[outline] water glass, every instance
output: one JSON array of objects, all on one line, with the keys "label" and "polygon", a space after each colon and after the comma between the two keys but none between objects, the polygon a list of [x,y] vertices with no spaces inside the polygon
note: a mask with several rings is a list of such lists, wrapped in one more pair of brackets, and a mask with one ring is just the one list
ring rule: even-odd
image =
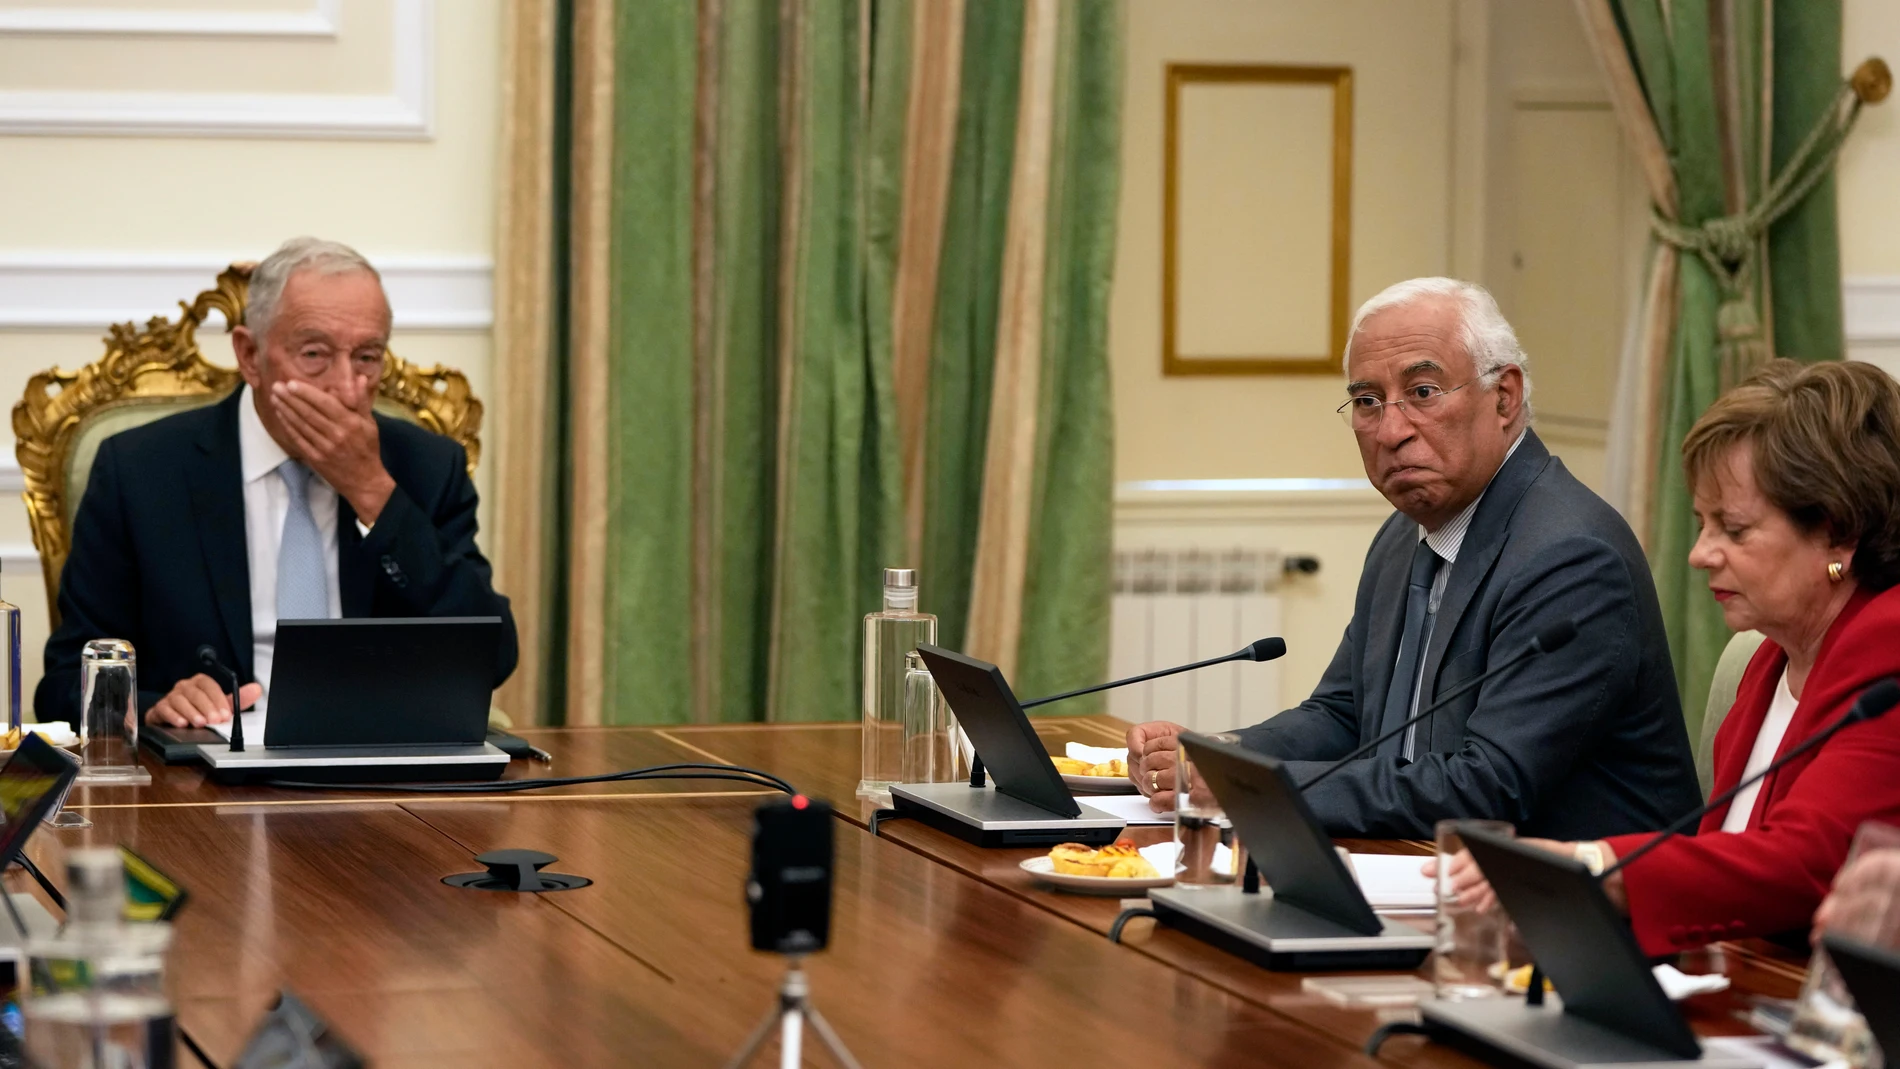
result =
[{"label": "water glass", "polygon": [[930,783],[957,782],[967,778],[957,723],[918,653],[912,650],[908,655],[902,702],[903,749],[901,783]]},{"label": "water glass", "polygon": [[[1822,1062],[1844,1062],[1856,1069],[1874,1069],[1882,1064],[1881,1052],[1852,997],[1823,947],[1816,946],[1787,1036],[1787,1045]],[[1900,887],[1890,895],[1861,897],[1856,908],[1831,918],[1827,931],[1890,950],[1900,948]],[[1900,827],[1867,821],[1858,828],[1844,868],[1863,855],[1877,851],[1900,850]],[[1893,1065],[1897,1060],[1890,1051],[1884,1064]]]},{"label": "water glass", "polygon": [[130,643],[120,639],[104,638],[87,641],[81,653],[81,689],[80,748],[81,776],[90,781],[109,781],[135,778],[141,770],[137,764],[138,722],[135,650]]},{"label": "water glass", "polygon": [[1437,870],[1436,885],[1436,941],[1430,968],[1436,998],[1443,1000],[1469,1000],[1495,997],[1503,994],[1507,962],[1506,940],[1511,924],[1500,903],[1483,912],[1460,900],[1450,881],[1450,869],[1454,858],[1466,851],[1458,827],[1466,824],[1503,835],[1514,835],[1514,827],[1507,822],[1442,820],[1435,825]]},{"label": "water glass", "polygon": [[[1197,775],[1186,747],[1178,746],[1176,761],[1176,807],[1174,840],[1179,848],[1174,875],[1176,887],[1189,889],[1233,886],[1246,865],[1244,850],[1221,806],[1206,783]],[[1238,737],[1229,733],[1209,736],[1217,742],[1238,743]]]}]

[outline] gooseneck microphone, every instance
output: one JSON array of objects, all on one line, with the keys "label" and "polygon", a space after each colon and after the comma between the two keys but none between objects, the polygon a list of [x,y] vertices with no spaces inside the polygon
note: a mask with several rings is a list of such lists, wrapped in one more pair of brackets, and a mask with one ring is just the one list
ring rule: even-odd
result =
[{"label": "gooseneck microphone", "polygon": [[1468,681],[1455,687],[1423,710],[1357,748],[1299,785],[1298,789],[1304,791],[1369,753],[1382,744],[1429,717],[1449,702],[1502,673],[1540,655],[1552,652],[1567,645],[1577,637],[1575,621],[1566,619],[1550,625],[1535,635],[1527,648],[1518,655]]},{"label": "gooseneck microphone", "polygon": [[243,752],[245,748],[238,695],[239,681],[236,672],[224,665],[211,645],[200,645],[197,654],[201,666],[221,677],[221,681],[228,683],[231,699],[232,716],[229,746],[230,752]]},{"label": "gooseneck microphone", "polygon": [[1597,879],[1604,880],[1699,821],[1710,812],[1728,802],[1744,789],[1770,775],[1796,758],[1814,749],[1848,726],[1880,717],[1900,702],[1900,683],[1892,677],[1876,682],[1863,691],[1854,704],[1831,723],[1753,775],[1745,778],[1729,789],[1714,797],[1603,870]]},{"label": "gooseneck microphone", "polygon": [[1265,637],[1231,654],[1053,695],[1021,703],[1021,708],[1026,709],[1070,698],[1234,661],[1266,662],[1285,656],[1286,644],[1281,637]]},{"label": "gooseneck microphone", "polygon": [[[1266,662],[1282,657],[1287,652],[1284,638],[1274,636],[1261,638],[1231,654],[1087,687],[1020,703],[1020,707],[1024,710],[1065,699],[1120,687],[1220,664],[1238,661]],[[985,775],[980,755],[974,755],[971,766],[970,785],[976,789],[985,786]]]}]

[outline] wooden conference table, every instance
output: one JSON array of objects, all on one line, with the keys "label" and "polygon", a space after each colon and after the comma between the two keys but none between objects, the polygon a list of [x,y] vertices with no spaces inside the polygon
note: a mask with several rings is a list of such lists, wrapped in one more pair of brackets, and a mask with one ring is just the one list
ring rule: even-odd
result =
[{"label": "wooden conference table", "polygon": [[[125,842],[189,887],[173,958],[181,1025],[219,1067],[232,1060],[280,987],[295,991],[377,1066],[722,1065],[774,1001],[783,959],[749,950],[742,886],[749,860],[750,812],[768,793],[739,783],[636,781],[512,794],[412,795],[371,788],[351,793],[217,787],[190,767],[154,767],[151,787],[78,790],[68,804],[93,819],[92,829],[41,830],[29,850],[50,874],[73,845]],[[807,961],[815,1002],[866,1066],[1373,1066],[1359,1050],[1381,1019],[1301,993],[1299,975],[1268,972],[1149,921],[1131,923],[1122,946],[1105,940],[1118,901],[1060,894],[1034,884],[1016,865],[1033,850],[982,850],[908,821],[888,822],[875,839],[863,827],[869,811],[853,798],[859,755],[855,724],[542,729],[520,732],[556,756],[552,767],[515,762],[507,776],[577,775],[682,761],[730,762],[770,771],[840,806],[831,947]],[[1686,1004],[1698,1032],[1741,1033],[1747,995],[1793,996],[1803,965],[1761,944],[1723,944],[1684,962],[1686,971],[1726,971],[1735,985]],[[591,877],[592,887],[542,896],[451,889],[441,877],[478,868],[472,856],[499,847],[530,847],[559,855],[555,870]],[[1037,729],[1055,752],[1071,739],[1104,745],[1120,738],[1121,725],[1107,718],[1039,719]],[[1477,1066],[1458,1052],[1403,1035],[1388,1042],[1377,1061],[1405,1066]],[[1351,848],[1425,854],[1424,843],[1357,843]],[[808,1042],[811,1064],[831,1062]],[[1167,833],[1137,828],[1138,840]]]}]

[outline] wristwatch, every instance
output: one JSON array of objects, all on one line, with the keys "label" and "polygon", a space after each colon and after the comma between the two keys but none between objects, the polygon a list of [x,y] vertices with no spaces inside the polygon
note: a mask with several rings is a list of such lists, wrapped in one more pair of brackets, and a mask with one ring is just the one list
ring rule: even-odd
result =
[{"label": "wristwatch", "polygon": [[1573,856],[1587,867],[1592,875],[1600,875],[1607,864],[1606,852],[1602,843],[1593,841],[1573,844]]}]

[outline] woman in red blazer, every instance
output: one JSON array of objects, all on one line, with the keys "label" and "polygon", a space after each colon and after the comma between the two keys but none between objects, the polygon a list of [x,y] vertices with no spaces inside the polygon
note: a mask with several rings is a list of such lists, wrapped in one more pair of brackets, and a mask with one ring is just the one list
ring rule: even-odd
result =
[{"label": "woman in red blazer", "polygon": [[[1730,628],[1759,630],[1767,637],[1744,672],[1735,702],[1715,739],[1713,795],[1728,789],[1835,720],[1872,683],[1900,672],[1900,384],[1867,364],[1774,362],[1716,401],[1684,439],[1683,458],[1700,530],[1688,561],[1705,572]],[[1668,955],[1716,940],[1806,930],[1844,860],[1857,827],[1868,820],[1900,824],[1900,712],[1893,714],[1849,727],[1703,818],[1697,835],[1670,840],[1609,879],[1605,891],[1626,910],[1641,947],[1654,956]],[[1650,838],[1640,833],[1587,843],[1541,843],[1576,856],[1599,871]],[[1481,876],[1462,857],[1450,875],[1459,893],[1490,901]]]}]

